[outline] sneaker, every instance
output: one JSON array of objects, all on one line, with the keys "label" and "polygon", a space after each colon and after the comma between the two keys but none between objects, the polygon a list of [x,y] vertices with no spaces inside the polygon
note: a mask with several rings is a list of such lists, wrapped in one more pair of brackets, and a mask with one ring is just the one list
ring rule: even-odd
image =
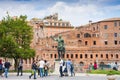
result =
[{"label": "sneaker", "polygon": [[31,79],[31,76],[29,76],[29,79]]}]

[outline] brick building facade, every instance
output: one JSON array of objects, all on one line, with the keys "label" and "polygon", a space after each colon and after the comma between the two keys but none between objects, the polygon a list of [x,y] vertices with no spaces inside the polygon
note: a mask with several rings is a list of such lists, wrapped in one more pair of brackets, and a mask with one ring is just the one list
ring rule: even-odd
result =
[{"label": "brick building facade", "polygon": [[[34,18],[29,22],[29,25],[33,26],[34,35],[33,42],[31,45],[31,47],[35,49],[36,53],[35,59],[38,60],[41,58],[42,58],[50,62],[50,66],[53,67],[54,67],[54,60],[58,58],[57,47],[57,42],[53,41],[50,37],[51,36],[57,37],[60,33],[65,42],[65,45],[66,51],[64,55],[64,59],[70,59],[75,63],[77,67],[80,67],[80,65],[84,65],[83,66],[87,65],[96,61],[98,64],[102,63],[106,64],[116,62],[114,61],[118,61],[119,63],[120,53],[120,18],[113,18],[100,21],[92,23],[92,22],[86,25],[74,28],[71,25],[68,21],[58,20],[58,14],[54,14],[46,17],[44,19],[40,19]],[[29,69],[31,68],[32,60],[34,59],[28,59],[24,61],[25,65],[24,69]]]},{"label": "brick building facade", "polygon": [[[120,53],[120,18],[110,18],[112,19],[108,19],[93,23],[90,23],[86,25],[78,27],[69,31],[63,32],[60,33],[55,35],[55,37],[61,34],[63,39],[64,39],[65,43],[66,53],[64,55],[64,59],[70,59],[76,63],[78,64],[75,66],[83,65],[87,65],[96,61],[98,64],[102,63],[106,64],[111,63],[115,63],[113,62],[118,61],[119,63]],[[58,58],[57,47],[57,42],[56,42],[49,38],[51,37],[46,37],[48,38],[45,38],[35,47],[36,51],[36,59],[43,58],[47,60],[52,64],[50,65],[54,65],[54,60]],[[46,42],[48,43],[47,46],[45,46]],[[41,45],[39,44],[42,43]]]}]

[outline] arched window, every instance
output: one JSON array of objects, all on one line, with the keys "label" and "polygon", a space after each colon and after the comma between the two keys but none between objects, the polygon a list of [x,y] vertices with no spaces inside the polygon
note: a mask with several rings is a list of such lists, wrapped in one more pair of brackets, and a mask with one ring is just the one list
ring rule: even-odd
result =
[{"label": "arched window", "polygon": [[71,58],[73,58],[73,54],[71,54]]},{"label": "arched window", "polygon": [[87,33],[85,33],[84,35],[84,39],[85,38],[91,37],[91,34]]},{"label": "arched window", "polygon": [[29,58],[29,64],[31,64],[31,58]]},{"label": "arched window", "polygon": [[95,27],[93,27],[93,31],[95,31]]},{"label": "arched window", "polygon": [[85,56],[86,59],[88,57],[86,53]]},{"label": "arched window", "polygon": [[104,65],[104,62],[100,62],[100,65]]},{"label": "arched window", "polygon": [[93,58],[93,55],[91,53],[90,58]]},{"label": "arched window", "polygon": [[108,54],[106,54],[106,58],[108,59]]},{"label": "arched window", "polygon": [[81,44],[82,42],[82,40],[78,40],[78,44]]},{"label": "arched window", "polygon": [[67,58],[69,58],[69,54],[67,54]]},{"label": "arched window", "polygon": [[83,57],[81,53],[80,56],[81,59]]},{"label": "arched window", "polygon": [[81,61],[79,64],[81,65],[79,66],[84,66],[84,62]]},{"label": "arched window", "polygon": [[96,59],[98,56],[98,54],[96,54]]},{"label": "arched window", "polygon": [[113,54],[111,54],[111,58],[113,58]]},{"label": "arched window", "polygon": [[75,58],[78,58],[78,54],[77,55],[76,53]]},{"label": "arched window", "polygon": [[77,38],[80,38],[80,34],[77,34]]},{"label": "arched window", "polygon": [[27,64],[27,59],[25,59],[25,64]]},{"label": "arched window", "polygon": [[118,54],[116,54],[116,58],[118,58]]},{"label": "arched window", "polygon": [[55,54],[54,57],[55,58],[58,56]]},{"label": "arched window", "polygon": [[53,54],[50,54],[50,58],[54,57],[53,56]]},{"label": "arched window", "polygon": [[101,54],[101,58],[103,58],[103,54]]},{"label": "arched window", "polygon": [[63,59],[65,56],[65,54],[62,54]]}]

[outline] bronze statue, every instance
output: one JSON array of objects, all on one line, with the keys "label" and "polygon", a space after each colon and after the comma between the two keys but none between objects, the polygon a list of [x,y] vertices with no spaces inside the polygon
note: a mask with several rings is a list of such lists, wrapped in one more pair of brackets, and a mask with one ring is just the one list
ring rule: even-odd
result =
[{"label": "bronze statue", "polygon": [[53,38],[55,37],[51,36],[52,39],[58,42],[57,50],[58,52],[58,59],[63,58],[63,56],[65,53],[65,48],[64,41],[61,36],[60,34],[58,38]]}]

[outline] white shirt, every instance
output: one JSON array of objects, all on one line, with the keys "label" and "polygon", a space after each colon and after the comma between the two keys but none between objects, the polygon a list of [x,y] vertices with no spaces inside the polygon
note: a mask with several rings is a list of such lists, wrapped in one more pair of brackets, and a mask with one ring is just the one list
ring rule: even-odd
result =
[{"label": "white shirt", "polygon": [[40,62],[39,60],[39,68],[44,68],[45,63],[42,59]]},{"label": "white shirt", "polygon": [[61,66],[63,66],[63,60],[61,58],[60,65]]}]

